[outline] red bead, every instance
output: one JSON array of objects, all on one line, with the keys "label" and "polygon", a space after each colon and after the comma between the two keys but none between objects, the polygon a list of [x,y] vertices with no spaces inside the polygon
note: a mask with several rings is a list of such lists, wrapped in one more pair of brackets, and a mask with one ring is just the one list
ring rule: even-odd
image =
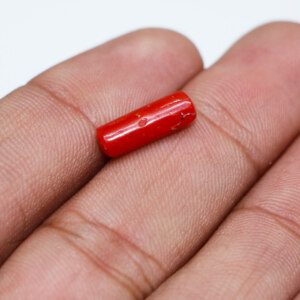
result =
[{"label": "red bead", "polygon": [[149,143],[169,135],[187,126],[195,119],[196,115],[195,108],[190,98],[185,93],[180,91],[151,103],[102,126],[97,129],[97,137],[100,148],[108,157],[117,157],[129,152],[137,149]]}]

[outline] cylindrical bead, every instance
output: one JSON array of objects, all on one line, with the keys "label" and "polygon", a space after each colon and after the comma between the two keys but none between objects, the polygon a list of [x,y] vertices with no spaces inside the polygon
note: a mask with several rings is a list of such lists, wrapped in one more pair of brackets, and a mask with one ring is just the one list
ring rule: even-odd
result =
[{"label": "cylindrical bead", "polygon": [[137,149],[143,146],[173,133],[189,125],[196,118],[196,110],[190,98],[185,93],[180,91],[151,103],[125,115],[100,127],[97,130],[97,137],[100,148],[104,154],[110,157],[117,157],[129,152]]}]

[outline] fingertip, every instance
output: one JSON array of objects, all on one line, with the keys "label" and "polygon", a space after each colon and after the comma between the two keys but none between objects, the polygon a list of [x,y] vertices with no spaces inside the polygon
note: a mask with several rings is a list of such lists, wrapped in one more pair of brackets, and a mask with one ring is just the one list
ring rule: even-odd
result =
[{"label": "fingertip", "polygon": [[[165,63],[175,63],[180,68],[186,68],[191,73],[200,72],[203,68],[203,61],[198,49],[192,41],[186,36],[176,31],[170,29],[164,28],[144,28],[132,32],[124,36],[125,37],[131,36],[136,40],[137,46],[136,44],[137,49],[141,50],[140,53],[143,54],[143,53],[149,56],[155,56],[162,55]],[[178,63],[180,59],[180,64]],[[146,51],[150,51],[150,53]]]},{"label": "fingertip", "polygon": [[295,31],[299,31],[300,27],[300,24],[296,22],[284,21],[272,21],[274,22],[269,22],[261,25],[256,28],[257,29],[252,30],[253,34],[254,32],[259,33],[265,33],[269,34],[273,33],[276,35],[277,35],[281,33],[289,33],[289,34]]}]

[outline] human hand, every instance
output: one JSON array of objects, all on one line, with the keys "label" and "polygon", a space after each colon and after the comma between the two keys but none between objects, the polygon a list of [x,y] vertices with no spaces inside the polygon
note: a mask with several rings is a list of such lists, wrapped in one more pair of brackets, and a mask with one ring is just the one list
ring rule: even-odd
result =
[{"label": "human hand", "polygon": [[[288,23],[274,23],[262,27],[245,36],[211,68],[202,71],[202,62],[194,46],[182,36],[166,30],[141,30],[119,38],[52,68],[6,97],[0,104],[0,257],[3,264],[0,270],[0,299],[140,299],[150,295],[150,299],[281,299],[300,298],[300,142],[298,138],[300,125],[300,25]],[[100,154],[95,136],[96,127],[162,96],[181,88],[193,99],[199,115],[190,128],[120,158],[108,161]]]}]

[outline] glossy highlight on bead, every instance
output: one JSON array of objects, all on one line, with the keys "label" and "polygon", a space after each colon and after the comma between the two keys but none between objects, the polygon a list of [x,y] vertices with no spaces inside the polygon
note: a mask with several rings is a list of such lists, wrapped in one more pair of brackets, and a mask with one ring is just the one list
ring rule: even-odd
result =
[{"label": "glossy highlight on bead", "polygon": [[191,99],[184,92],[179,91],[151,103],[125,115],[102,126],[97,129],[97,137],[100,149],[106,156],[113,157],[117,157],[137,149],[145,145],[169,135],[179,130],[188,126],[196,117],[196,111]]}]

